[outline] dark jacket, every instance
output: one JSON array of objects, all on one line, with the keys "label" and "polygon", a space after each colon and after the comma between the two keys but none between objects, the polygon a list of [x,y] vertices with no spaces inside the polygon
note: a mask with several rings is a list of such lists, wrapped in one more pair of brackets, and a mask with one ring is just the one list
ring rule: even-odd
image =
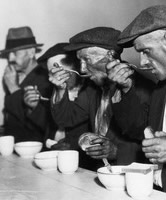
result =
[{"label": "dark jacket", "polygon": [[20,89],[13,93],[14,94],[9,94],[7,93],[5,97],[5,134],[9,135],[13,135],[15,138],[15,142],[25,141],[32,140],[43,141],[45,133],[45,131],[48,125],[49,121],[50,117],[51,119],[50,104],[48,100],[48,102],[42,101],[40,101],[36,108],[35,108],[31,114],[28,114],[27,110],[27,106],[24,104],[23,99],[23,89],[25,86],[32,85],[32,86],[37,85],[40,92],[44,97],[49,97],[50,99],[52,92],[52,85],[48,80],[48,71],[40,66],[38,66],[30,72],[20,85]]},{"label": "dark jacket", "polygon": [[[101,97],[102,92],[99,87],[94,84],[93,82],[89,81],[89,82],[85,84],[85,85],[80,92],[78,97],[77,100],[73,102],[69,100],[67,92],[65,94],[62,100],[58,103],[53,106],[52,110],[54,119],[59,126],[64,127],[70,128],[80,124],[86,121],[89,121],[90,125],[90,127],[89,131],[91,132],[95,132],[95,121],[96,113],[100,103]],[[118,150],[117,161],[109,161],[113,164],[130,164],[131,162],[136,161],[142,157],[142,152],[140,155],[140,144],[127,138],[122,136],[120,133],[119,129],[116,125],[114,119],[114,115],[112,111],[112,108],[111,103],[106,114],[111,118],[109,130],[107,133],[107,137],[111,139],[111,141],[117,144],[118,146]],[[101,161],[92,159],[94,160],[93,161],[91,165],[91,169],[95,170],[99,167],[103,166],[103,163]]]},{"label": "dark jacket", "polygon": [[[140,100],[138,96],[136,95],[134,87],[127,95],[125,95],[122,101],[118,104],[114,105],[114,111],[116,114],[116,121],[118,122],[119,126],[121,126],[124,131],[122,131],[124,135],[127,135],[128,137],[136,139],[141,140],[144,138],[143,132],[146,126],[151,126],[154,130],[155,131],[162,131],[162,127],[164,114],[166,98],[166,81],[162,81],[157,84],[153,88],[153,92],[150,99],[149,104],[144,105],[140,104]],[[162,176],[163,191],[165,191],[166,193],[166,166],[164,163],[163,167]]]}]

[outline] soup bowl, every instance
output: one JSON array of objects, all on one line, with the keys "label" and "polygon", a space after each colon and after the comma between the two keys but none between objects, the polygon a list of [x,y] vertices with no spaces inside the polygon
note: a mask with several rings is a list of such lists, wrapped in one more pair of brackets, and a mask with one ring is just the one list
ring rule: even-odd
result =
[{"label": "soup bowl", "polygon": [[34,158],[34,161],[37,166],[41,169],[45,171],[50,171],[57,170],[57,162],[58,152],[60,151],[44,151],[46,152],[41,152],[36,154]]},{"label": "soup bowl", "polygon": [[115,172],[111,172],[106,168],[108,167],[102,167],[97,170],[98,179],[99,179],[102,184],[107,188],[105,189],[112,190],[125,190],[125,174],[121,172],[120,173],[120,168],[121,170],[122,166],[112,166],[112,168],[113,168]]},{"label": "soup bowl", "polygon": [[43,146],[44,145],[40,142],[36,141],[26,141],[24,142],[19,142],[15,144],[14,149],[17,154],[21,157],[26,158],[32,158],[36,155],[35,154],[40,152]]}]

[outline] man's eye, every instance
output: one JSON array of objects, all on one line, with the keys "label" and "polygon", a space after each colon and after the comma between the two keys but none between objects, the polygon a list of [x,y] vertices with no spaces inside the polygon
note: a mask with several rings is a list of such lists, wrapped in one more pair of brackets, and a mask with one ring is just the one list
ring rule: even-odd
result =
[{"label": "man's eye", "polygon": [[90,58],[86,58],[85,61],[87,64],[91,64],[91,59]]},{"label": "man's eye", "polygon": [[144,55],[145,54],[149,54],[150,52],[150,50],[148,49],[146,49],[142,51]]}]

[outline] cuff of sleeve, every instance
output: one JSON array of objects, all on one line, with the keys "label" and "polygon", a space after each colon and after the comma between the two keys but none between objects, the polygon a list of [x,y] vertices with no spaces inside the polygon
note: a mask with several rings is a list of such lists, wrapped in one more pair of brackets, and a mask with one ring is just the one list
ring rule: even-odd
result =
[{"label": "cuff of sleeve", "polygon": [[162,189],[162,181],[161,176],[162,170],[161,169],[159,170],[155,170],[154,173],[154,180],[153,180],[155,185],[160,186]]}]

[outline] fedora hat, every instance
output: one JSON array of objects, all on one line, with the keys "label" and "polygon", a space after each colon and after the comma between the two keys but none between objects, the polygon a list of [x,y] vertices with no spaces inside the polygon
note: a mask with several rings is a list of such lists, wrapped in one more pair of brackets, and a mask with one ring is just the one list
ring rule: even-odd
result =
[{"label": "fedora hat", "polygon": [[11,28],[8,31],[7,37],[6,40],[6,44],[5,49],[0,51],[2,57],[6,57],[7,54],[12,51],[15,51],[23,49],[35,47],[38,53],[39,52],[42,50],[39,47],[43,46],[43,44],[37,44],[34,36],[32,31],[30,27],[26,26],[25,27]]}]

